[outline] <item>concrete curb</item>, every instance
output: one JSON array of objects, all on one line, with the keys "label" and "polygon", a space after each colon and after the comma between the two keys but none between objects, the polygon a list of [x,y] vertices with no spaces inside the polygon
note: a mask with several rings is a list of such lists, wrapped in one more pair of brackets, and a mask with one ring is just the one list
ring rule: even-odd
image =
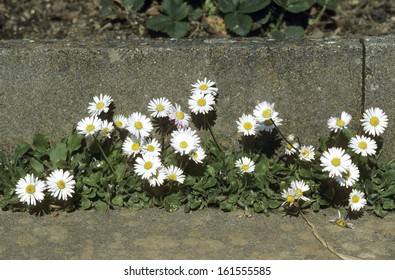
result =
[{"label": "concrete curb", "polygon": [[152,98],[164,96],[186,108],[191,83],[206,77],[216,81],[219,89],[217,116],[215,129],[222,143],[229,146],[237,144],[238,135],[235,121],[244,113],[250,113],[257,102],[266,100],[274,103],[284,121],[283,133],[296,133],[304,144],[316,144],[319,136],[328,134],[326,122],[329,117],[339,115],[343,110],[353,115],[352,129],[359,127],[363,108],[381,107],[389,117],[389,126],[384,136],[384,158],[395,157],[395,147],[388,144],[395,135],[394,117],[395,113],[395,36],[383,37],[370,37],[362,40],[350,39],[308,39],[280,41],[258,38],[248,39],[172,40],[136,40],[124,42],[88,42],[82,43],[58,41],[0,41],[0,130],[0,146],[9,152],[19,140],[31,141],[33,133],[43,133],[50,136],[52,140],[57,140],[68,134],[73,126],[88,113],[86,108],[92,97],[101,93],[109,94],[114,98],[118,112],[128,115],[137,110],[147,114],[146,106]]}]

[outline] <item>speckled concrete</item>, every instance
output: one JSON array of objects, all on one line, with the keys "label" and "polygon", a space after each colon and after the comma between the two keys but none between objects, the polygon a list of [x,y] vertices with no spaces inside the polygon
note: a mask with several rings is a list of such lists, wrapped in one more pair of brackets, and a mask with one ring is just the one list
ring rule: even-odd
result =
[{"label": "speckled concrete", "polygon": [[[64,260],[81,259],[86,260],[113,259],[117,260],[128,259],[181,259],[185,260],[202,259],[324,259],[340,259],[319,242],[304,219],[273,214],[268,217],[256,214],[249,218],[244,216],[242,212],[223,213],[216,209],[207,209],[187,214],[181,211],[169,214],[162,209],[151,209],[135,212],[125,209],[102,213],[94,211],[81,211],[38,217],[25,213],[0,212],[0,259],[57,259]],[[363,259],[395,259],[395,212],[382,219],[366,214],[354,222],[355,230],[343,229],[327,221],[336,216],[335,210],[326,210],[318,213],[309,213],[305,216],[316,226],[320,235],[340,253]]]}]

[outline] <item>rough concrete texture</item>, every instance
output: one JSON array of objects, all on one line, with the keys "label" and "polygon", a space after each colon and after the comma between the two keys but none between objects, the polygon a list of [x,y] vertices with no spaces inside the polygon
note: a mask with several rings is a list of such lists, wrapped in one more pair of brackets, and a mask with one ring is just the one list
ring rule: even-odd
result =
[{"label": "rough concrete texture", "polygon": [[216,81],[219,91],[216,125],[214,129],[223,145],[236,145],[238,135],[235,121],[244,113],[251,113],[258,102],[266,100],[275,104],[283,121],[283,134],[296,133],[304,144],[316,144],[319,136],[329,133],[326,123],[329,116],[337,116],[344,110],[352,114],[355,119],[361,118],[362,47],[358,40],[333,39],[323,40],[308,39],[289,41],[274,41],[266,39],[208,40],[170,40],[140,40],[124,42],[88,43],[76,43],[56,41],[37,42],[25,41],[0,41],[0,86],[1,124],[0,146],[11,149],[20,140],[30,141],[33,133],[44,133],[54,141],[64,137],[81,118],[87,116],[87,107],[94,95],[109,94],[114,98],[118,112],[127,115],[137,111],[147,114],[146,106],[152,98],[164,96],[186,108],[192,82],[205,77]]},{"label": "rough concrete texture", "polygon": [[381,108],[385,111],[389,118],[389,125],[383,137],[384,141],[383,152],[384,157],[390,155],[395,156],[395,146],[393,145],[393,141],[395,134],[395,61],[395,35],[394,37],[370,38],[365,38],[366,54],[366,81],[365,106],[366,108],[377,107]]},{"label": "rough concrete texture", "polygon": [[[161,209],[148,209],[135,212],[125,209],[102,213],[95,211],[79,211],[72,213],[61,213],[56,216],[50,215],[38,217],[23,213],[0,212],[0,259],[54,259],[67,260],[76,259],[93,260],[106,259],[114,260],[133,259],[137,260],[148,259],[177,259],[181,260],[210,259],[250,260],[257,259],[304,260],[331,260],[340,258],[321,244],[313,233],[312,229],[302,217],[291,217],[273,213],[268,217],[262,214],[256,214],[249,218],[241,212],[223,213],[216,209],[211,208],[187,214],[182,211],[168,213]],[[395,260],[395,237],[393,229],[395,214],[390,212],[383,220],[366,213],[360,218],[352,221],[355,226],[354,230],[341,228],[328,221],[338,215],[334,210],[325,210],[318,213],[307,213],[306,218],[315,226],[320,237],[335,249],[338,253],[361,259],[378,260]]]}]

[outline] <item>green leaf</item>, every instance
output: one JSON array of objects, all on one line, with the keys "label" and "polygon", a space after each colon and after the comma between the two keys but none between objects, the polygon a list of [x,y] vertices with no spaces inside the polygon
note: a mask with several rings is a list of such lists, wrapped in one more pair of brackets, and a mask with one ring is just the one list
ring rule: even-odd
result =
[{"label": "green leaf", "polygon": [[122,0],[122,5],[125,6],[131,7],[134,11],[138,11],[142,8],[144,4],[144,0]]},{"label": "green leaf", "polygon": [[115,166],[114,167],[116,175],[117,178],[116,178],[118,182],[122,180],[124,177],[126,172],[127,166],[127,164],[125,163],[121,163]]},{"label": "green leaf", "polygon": [[274,2],[278,5],[282,7],[288,11],[292,13],[299,13],[307,10],[311,8],[314,3],[315,0],[274,0]]},{"label": "green leaf", "polygon": [[274,209],[278,208],[278,207],[283,203],[277,200],[269,200],[269,205],[268,203],[269,208]]},{"label": "green leaf", "polygon": [[92,203],[89,199],[85,198],[82,198],[81,203],[81,208],[84,210],[90,209],[92,207]]},{"label": "green leaf", "polygon": [[284,34],[285,34],[287,38],[300,38],[304,36],[304,31],[303,27],[299,26],[286,26],[284,30]]},{"label": "green leaf", "polygon": [[101,5],[102,7],[100,15],[104,17],[106,17],[112,14],[113,14],[112,7],[112,0],[101,0]]},{"label": "green leaf", "polygon": [[234,13],[230,14],[226,14],[224,19],[226,27],[233,32],[240,36],[244,36],[248,34],[252,27],[253,20],[252,19],[249,15]]},{"label": "green leaf", "polygon": [[237,9],[237,12],[242,13],[252,13],[260,10],[264,8],[269,4],[270,4],[270,0],[241,0],[239,5]]},{"label": "green leaf", "polygon": [[219,9],[224,13],[231,13],[236,12],[237,6],[239,4],[239,0],[220,0],[218,1]]},{"label": "green leaf", "polygon": [[267,23],[269,20],[271,16],[271,12],[269,11],[265,16],[258,20],[254,22],[253,23],[252,28],[250,29],[255,30],[259,28],[263,25]]},{"label": "green leaf", "polygon": [[327,1],[326,8],[326,9],[334,12],[336,11],[336,0],[317,0],[317,4],[322,7],[324,6]]},{"label": "green leaf", "polygon": [[80,134],[73,134],[72,136],[71,134],[67,140],[67,150],[71,152],[78,150],[81,146],[81,143],[84,138],[84,136]]},{"label": "green leaf", "polygon": [[116,196],[111,200],[113,201],[111,201],[113,205],[119,206],[123,206],[124,205],[124,201],[122,196],[120,195]]},{"label": "green leaf", "polygon": [[67,148],[65,143],[59,142],[57,143],[56,143],[54,148],[52,148],[49,154],[51,162],[56,165],[57,162],[60,161],[65,161],[67,157]]},{"label": "green leaf", "polygon": [[21,142],[19,143],[18,143],[15,149],[15,159],[21,159],[30,149],[31,148],[29,144],[25,142]]},{"label": "green leaf", "polygon": [[349,140],[353,137],[353,134],[351,130],[347,128],[344,128],[342,131],[343,135]]},{"label": "green leaf", "polygon": [[180,204],[180,200],[177,194],[173,194],[166,196],[164,199],[164,207],[167,212],[174,212],[174,211],[178,210]]},{"label": "green leaf", "polygon": [[187,3],[181,0],[164,0],[162,3],[162,7],[164,12],[171,18],[175,21],[180,21],[184,19],[188,16],[189,9]]},{"label": "green leaf", "polygon": [[45,152],[47,151],[49,147],[49,143],[48,139],[45,135],[41,134],[35,134],[33,137],[32,146],[35,150],[41,152]]},{"label": "green leaf", "polygon": [[31,166],[37,173],[38,174],[42,173],[44,170],[44,165],[34,158],[31,158],[29,161],[29,162]]},{"label": "green leaf", "polygon": [[157,15],[159,16],[154,16],[148,19],[146,24],[149,29],[166,33],[167,35],[171,37],[178,38],[184,37],[187,33],[189,29],[189,23],[185,22],[177,22],[170,18],[170,17],[163,15]]},{"label": "green leaf", "polygon": [[101,212],[105,212],[109,209],[108,204],[100,200],[98,201],[94,204],[94,206],[97,210]]}]

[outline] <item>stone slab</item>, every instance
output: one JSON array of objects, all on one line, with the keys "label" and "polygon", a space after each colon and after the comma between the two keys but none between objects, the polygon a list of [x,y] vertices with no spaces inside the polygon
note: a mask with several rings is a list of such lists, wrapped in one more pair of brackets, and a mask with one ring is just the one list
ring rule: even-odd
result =
[{"label": "stone slab", "polygon": [[328,133],[326,122],[329,117],[339,115],[345,109],[357,119],[361,116],[361,96],[362,48],[358,40],[335,39],[320,40],[312,39],[277,41],[260,38],[246,39],[174,40],[137,40],[121,42],[108,42],[16,41],[0,41],[0,119],[0,145],[9,150],[20,140],[30,141],[33,133],[45,133],[52,140],[57,140],[68,134],[79,120],[87,115],[87,107],[94,95],[109,94],[114,98],[118,112],[127,115],[137,111],[147,114],[146,107],[150,99],[164,96],[186,108],[192,82],[205,77],[216,81],[219,91],[216,125],[214,130],[223,146],[235,146],[240,136],[237,132],[236,121],[243,113],[252,113],[254,106],[264,100],[275,103],[283,122],[283,134],[294,133],[300,137],[302,144],[316,144],[319,136]]}]

